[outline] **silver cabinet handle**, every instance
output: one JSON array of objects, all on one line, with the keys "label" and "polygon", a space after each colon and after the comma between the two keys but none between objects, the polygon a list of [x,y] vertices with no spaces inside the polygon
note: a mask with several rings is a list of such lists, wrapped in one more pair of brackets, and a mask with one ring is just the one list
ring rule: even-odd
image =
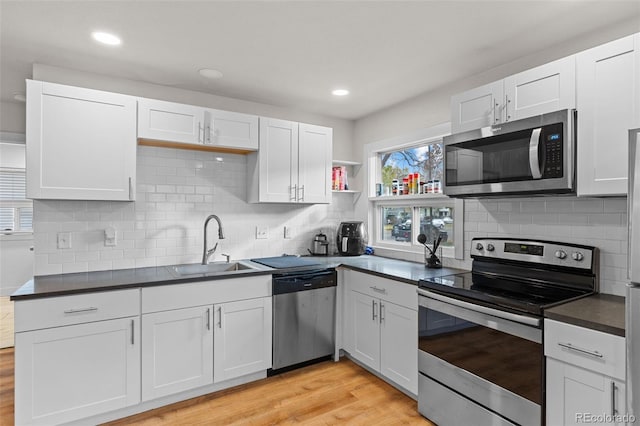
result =
[{"label": "silver cabinet handle", "polygon": [[611,384],[611,415],[615,417],[618,413],[618,411],[616,401],[616,397],[617,387],[614,381],[612,381]]},{"label": "silver cabinet handle", "polygon": [[372,320],[375,321],[377,317],[376,309],[377,305],[377,303],[374,299],[372,302]]},{"label": "silver cabinet handle", "polygon": [[65,314],[73,314],[77,313],[88,312],[96,311],[99,309],[96,307],[89,307],[87,308],[73,309],[69,309],[64,311]]},{"label": "silver cabinet handle", "polygon": [[384,294],[387,294],[387,292],[385,288],[379,288],[375,286],[370,286],[371,289],[376,292]]},{"label": "silver cabinet handle", "polygon": [[499,112],[498,114],[499,108],[499,104],[496,100],[495,102],[494,100],[495,104],[493,108],[494,123],[499,123]]},{"label": "silver cabinet handle", "polygon": [[207,125],[205,131],[206,136],[206,140],[205,143],[211,143],[211,129],[210,125]]},{"label": "silver cabinet handle", "polygon": [[505,95],[506,103],[505,102],[506,114],[506,121],[509,121],[511,117],[511,116],[509,113],[509,105],[511,102],[511,101],[508,97],[508,95]]},{"label": "silver cabinet handle", "polygon": [[380,306],[380,323],[382,323],[385,319],[384,315],[385,311],[385,306],[381,301]]},{"label": "silver cabinet handle", "polygon": [[218,324],[220,329],[224,328],[223,327],[223,313],[222,306],[220,306],[219,309],[219,322]]},{"label": "silver cabinet handle", "polygon": [[597,351],[593,351],[577,347],[569,343],[558,342],[558,345],[564,348],[585,354],[591,356],[598,358],[604,358],[603,354]]},{"label": "silver cabinet handle", "polygon": [[198,142],[200,142],[204,143],[204,127],[201,122],[198,122]]},{"label": "silver cabinet handle", "polygon": [[131,344],[134,345],[134,334],[135,326],[135,322],[132,318],[131,323]]},{"label": "silver cabinet handle", "polygon": [[206,313],[207,319],[206,324],[207,330],[209,330],[211,329],[210,318],[210,308],[207,308]]},{"label": "silver cabinet handle", "polygon": [[533,179],[540,179],[542,176],[539,159],[538,152],[540,142],[541,128],[537,128],[533,130],[530,138],[529,149],[529,161],[530,169]]},{"label": "silver cabinet handle", "polygon": [[129,199],[130,201],[134,201],[135,197],[135,191],[133,179],[132,177],[129,177]]}]

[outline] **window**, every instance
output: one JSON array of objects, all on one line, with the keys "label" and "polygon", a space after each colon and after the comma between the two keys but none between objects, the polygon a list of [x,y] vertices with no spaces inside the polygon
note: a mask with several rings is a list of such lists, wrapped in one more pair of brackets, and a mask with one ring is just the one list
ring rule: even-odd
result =
[{"label": "window", "polygon": [[32,219],[33,213],[32,202],[26,199],[26,178],[25,169],[0,168],[0,232],[7,231],[15,232],[18,231],[32,231]]},{"label": "window", "polygon": [[462,258],[463,230],[463,201],[449,198],[441,193],[444,166],[442,137],[449,133],[449,125],[443,125],[422,131],[415,135],[375,143],[367,145],[369,173],[369,217],[370,245],[392,251],[419,253],[425,252],[423,244],[418,242],[418,236],[423,233],[430,248],[439,237],[442,257]]}]

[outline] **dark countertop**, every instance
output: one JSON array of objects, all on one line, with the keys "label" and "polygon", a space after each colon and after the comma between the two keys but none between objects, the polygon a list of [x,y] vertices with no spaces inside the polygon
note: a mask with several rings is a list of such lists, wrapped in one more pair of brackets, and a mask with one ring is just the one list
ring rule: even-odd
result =
[{"label": "dark countertop", "polygon": [[[11,300],[15,301],[29,299],[122,289],[194,282],[206,280],[216,280],[277,273],[283,270],[270,268],[245,260],[239,262],[251,265],[253,269],[178,277],[171,272],[168,266],[164,266],[106,271],[52,275],[34,277],[11,295]],[[358,271],[372,274],[416,285],[420,278],[447,275],[465,271],[450,268],[432,269],[425,268],[424,264],[380,257],[363,255],[351,257],[305,257],[305,259],[313,260],[326,267],[336,267],[341,266]]]},{"label": "dark countertop", "polygon": [[545,311],[545,317],[551,319],[571,324],[624,337],[625,335],[625,298],[621,296],[610,295],[606,294],[597,294],[556,306]]}]

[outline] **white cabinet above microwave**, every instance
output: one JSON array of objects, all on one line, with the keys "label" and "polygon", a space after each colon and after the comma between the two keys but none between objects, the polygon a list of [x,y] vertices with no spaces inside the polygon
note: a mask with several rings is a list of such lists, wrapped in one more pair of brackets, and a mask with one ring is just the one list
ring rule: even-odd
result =
[{"label": "white cabinet above microwave", "polygon": [[191,149],[201,149],[244,153],[258,150],[258,117],[253,115],[217,110],[170,102],[140,98],[138,102],[138,136],[140,145],[165,146],[169,147]]},{"label": "white cabinet above microwave", "polygon": [[452,133],[458,133],[565,109],[574,109],[576,104],[575,81],[575,57],[571,56],[510,76],[501,80],[452,96],[451,101],[451,119]]}]

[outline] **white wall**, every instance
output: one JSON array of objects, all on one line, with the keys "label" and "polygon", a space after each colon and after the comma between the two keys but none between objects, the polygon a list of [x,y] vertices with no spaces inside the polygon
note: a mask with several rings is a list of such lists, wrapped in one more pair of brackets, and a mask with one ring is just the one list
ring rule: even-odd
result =
[{"label": "white wall", "polygon": [[[465,234],[465,260],[445,259],[444,265],[470,269],[471,261],[469,255],[470,239],[477,236],[502,236],[535,238],[591,245],[601,248],[601,292],[624,295],[626,279],[628,230],[626,226],[627,216],[626,199],[585,199],[574,197],[542,197],[527,199],[466,200],[464,228]],[[639,31],[637,20],[633,20],[593,32],[586,37],[560,44],[551,49],[497,67],[486,72],[421,95],[356,121],[354,133],[354,151],[361,161],[366,164],[364,145],[370,143],[414,133],[419,130],[450,121],[450,99],[452,95],[507,76],[578,52]],[[356,206],[355,217],[365,221],[370,204],[366,197],[361,197]],[[364,189],[368,172],[364,170],[353,184]],[[398,255],[385,251],[385,255],[407,258],[405,254]],[[412,260],[419,260],[420,256],[412,256]]]},{"label": "white wall", "polygon": [[[300,205],[246,204],[247,182],[247,156],[140,146],[138,152],[136,202],[62,201],[34,201],[34,235],[36,252],[35,275],[105,270],[200,262],[203,250],[203,223],[208,214],[217,214],[222,220],[226,238],[220,241],[214,260],[223,260],[222,253],[230,254],[235,259],[293,254],[306,254],[314,235],[321,230],[334,242],[338,223],[352,218],[353,204],[349,194],[336,194],[331,205]],[[111,225],[117,230],[117,247],[104,247],[104,229]],[[57,249],[57,232],[71,232],[72,249]],[[269,227],[269,239],[255,239],[256,225]],[[212,220],[209,229],[210,248],[217,240],[217,224]],[[292,239],[284,239],[284,225],[293,229]],[[224,162],[215,161],[215,157],[224,157]]]},{"label": "white wall", "polygon": [[319,125],[333,128],[333,158],[343,160],[353,160],[353,121],[319,115],[293,109],[253,102],[171,87],[68,69],[38,64],[33,65],[33,79],[127,94],[137,96],[231,111],[258,115]]},{"label": "white wall", "polygon": [[25,118],[26,104],[23,102],[5,102],[3,100],[0,104],[0,131],[20,133],[25,133]]}]

